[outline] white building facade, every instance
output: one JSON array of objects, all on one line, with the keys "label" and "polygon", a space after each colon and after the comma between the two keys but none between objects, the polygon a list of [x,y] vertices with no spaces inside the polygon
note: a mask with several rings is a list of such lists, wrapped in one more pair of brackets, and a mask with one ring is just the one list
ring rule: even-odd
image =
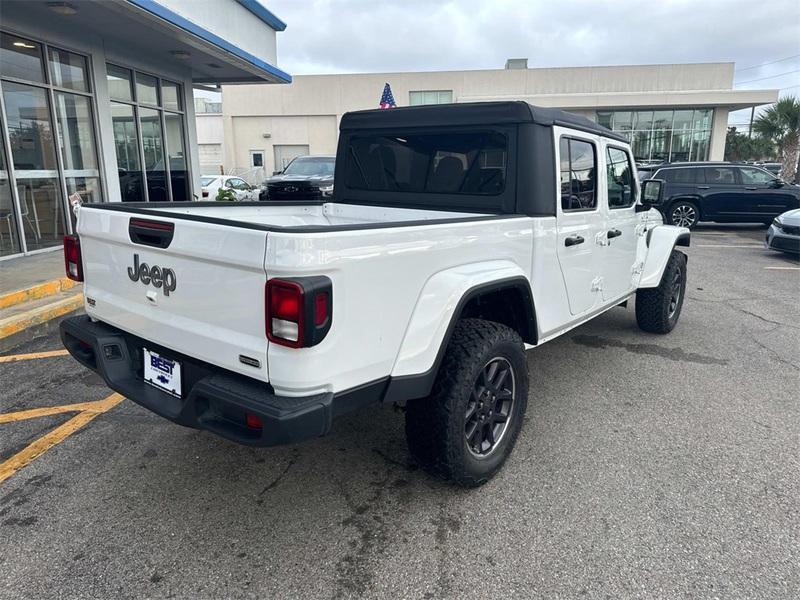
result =
[{"label": "white building facade", "polygon": [[291,157],[300,154],[331,154],[336,152],[339,119],[346,111],[377,108],[385,82],[390,84],[398,105],[522,99],[544,107],[556,107],[582,114],[628,136],[632,142],[637,161],[688,160],[722,160],[729,111],[775,102],[778,90],[733,90],[734,63],[718,63],[566,68],[527,68],[525,59],[509,60],[505,69],[489,70],[296,76],[291,86],[223,86],[222,114],[203,114],[205,136],[198,141],[209,156],[221,158],[222,164],[211,163],[206,167],[241,172],[254,167],[253,161],[263,161],[265,171],[280,170]]},{"label": "white building facade", "polygon": [[0,0],[0,260],[61,247],[63,234],[71,232],[74,225],[68,202],[187,201],[199,195],[201,173],[192,87],[236,83],[290,83],[291,77],[276,67],[276,33],[286,26],[257,0],[78,0],[71,2],[28,0]]}]

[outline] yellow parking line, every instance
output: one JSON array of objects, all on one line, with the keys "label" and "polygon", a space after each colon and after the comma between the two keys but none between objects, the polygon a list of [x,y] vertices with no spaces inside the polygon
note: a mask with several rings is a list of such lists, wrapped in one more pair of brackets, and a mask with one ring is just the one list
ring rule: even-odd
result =
[{"label": "yellow parking line", "polygon": [[45,407],[25,410],[16,412],[0,414],[0,424],[8,423],[69,412],[78,412],[94,410],[98,405],[102,404],[105,400],[96,401],[49,407]]},{"label": "yellow parking line", "polygon": [[67,355],[70,353],[65,349],[60,350],[42,352],[6,356],[0,356],[0,363],[8,363],[20,361],[44,358],[54,357]]},{"label": "yellow parking line", "polygon": [[115,392],[101,401],[71,405],[72,407],[81,406],[89,406],[73,418],[39,438],[19,452],[0,464],[0,484],[51,448],[64,440],[87,424],[97,416],[111,409],[125,398]]}]

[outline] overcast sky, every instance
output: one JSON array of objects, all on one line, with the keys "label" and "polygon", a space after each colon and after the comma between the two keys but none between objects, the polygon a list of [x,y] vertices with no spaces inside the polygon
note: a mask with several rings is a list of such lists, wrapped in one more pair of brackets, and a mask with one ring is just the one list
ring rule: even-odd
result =
[{"label": "overcast sky", "polygon": [[[746,0],[629,1],[565,0],[552,1],[498,0],[400,0],[260,0],[288,25],[286,30],[278,34],[278,66],[293,75],[331,73],[452,70],[502,68],[509,57],[527,57],[529,67],[545,67],[725,61],[735,61],[737,88],[781,88],[800,97],[800,2],[796,0],[772,0],[763,3]],[[748,68],[785,58],[774,64]]]}]

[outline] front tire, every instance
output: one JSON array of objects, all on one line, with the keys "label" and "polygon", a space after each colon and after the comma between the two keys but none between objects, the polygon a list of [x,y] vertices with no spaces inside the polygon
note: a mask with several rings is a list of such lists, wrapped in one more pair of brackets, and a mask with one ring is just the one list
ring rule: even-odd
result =
[{"label": "front tire", "polygon": [[696,226],[699,220],[699,209],[694,203],[686,200],[679,200],[671,205],[667,217],[669,224],[692,229]]},{"label": "front tire", "polygon": [[679,318],[684,300],[687,274],[687,259],[685,254],[673,249],[658,288],[639,289],[636,294],[636,316],[638,325],[642,330],[653,333],[666,334],[673,330]]},{"label": "front tire", "polygon": [[462,319],[456,325],[429,397],[408,402],[406,409],[406,436],[411,454],[426,469],[465,487],[476,487],[486,482],[498,472],[511,452],[521,428],[527,404],[528,378],[523,341],[515,331],[504,325],[479,319]]}]

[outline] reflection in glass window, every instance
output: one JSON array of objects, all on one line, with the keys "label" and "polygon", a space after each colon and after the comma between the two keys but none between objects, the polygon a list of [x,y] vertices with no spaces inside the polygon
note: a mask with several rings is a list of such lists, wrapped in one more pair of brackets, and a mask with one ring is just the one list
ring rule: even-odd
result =
[{"label": "reflection in glass window", "polygon": [[610,122],[612,130],[619,133],[631,142],[635,160],[639,162],[650,161],[672,161],[707,160],[711,131],[712,109],[682,109],[678,110],[604,111],[597,113],[598,122],[605,125]]},{"label": "reflection in glass window", "polygon": [[[4,147],[0,141],[0,256],[4,256],[18,253],[22,251],[20,244],[16,214],[14,207],[9,176]],[[2,123],[0,120],[0,131],[2,131]]]},{"label": "reflection in glass window", "polygon": [[7,82],[3,82],[3,95],[5,103],[13,166],[18,171],[46,170],[52,172],[53,177],[57,175],[57,166],[53,134],[46,91],[42,88]]},{"label": "reflection in glass window", "polygon": [[763,185],[771,182],[776,179],[775,175],[764,170],[750,167],[741,167],[739,170],[742,180],[745,185]]},{"label": "reflection in glass window", "polygon": [[39,43],[10,34],[0,31],[0,75],[35,82],[45,82],[42,60],[42,49]]},{"label": "reflection in glass window", "polygon": [[172,191],[172,200],[177,201],[190,201],[190,185],[187,167],[187,160],[185,154],[185,141],[181,114],[165,113],[165,118],[167,149],[169,158],[170,180]]},{"label": "reflection in glass window", "polygon": [[706,183],[712,185],[732,185],[736,183],[734,169],[729,167],[707,167],[703,169]]},{"label": "reflection in glass window", "polygon": [[50,48],[49,52],[50,56],[49,59],[53,86],[72,89],[77,91],[88,92],[89,90],[88,72],[86,60],[83,56],[62,50]]},{"label": "reflection in glass window", "polygon": [[55,95],[57,125],[59,133],[58,137],[61,148],[64,171],[65,176],[90,176],[95,177],[99,176],[90,102],[88,97],[58,92]]},{"label": "reflection in glass window", "polygon": [[169,110],[182,110],[181,101],[180,86],[179,84],[167,81],[162,81],[162,88],[161,86],[163,107]]},{"label": "reflection in glass window", "polygon": [[607,151],[607,176],[608,202],[610,208],[623,208],[632,206],[636,199],[632,165],[627,152],[617,148],[609,147]]},{"label": "reflection in glass window", "polygon": [[132,101],[133,97],[132,88],[132,78],[130,70],[107,63],[107,80],[109,95],[112,100]]},{"label": "reflection in glass window", "polygon": [[123,201],[136,202],[145,201],[143,189],[143,177],[140,162],[138,137],[133,107],[125,104],[111,102],[113,131],[121,195]]},{"label": "reflection in glass window", "polygon": [[144,153],[144,165],[146,173],[148,199],[152,202],[156,201],[161,202],[169,200],[166,177],[163,134],[161,125],[160,112],[154,109],[140,108],[139,113],[143,149]]},{"label": "reflection in glass window", "polygon": [[136,87],[137,101],[140,103],[152,105],[159,105],[158,82],[156,78],[151,76],[140,73],[136,73]]},{"label": "reflection in glass window", "polygon": [[586,210],[596,209],[596,156],[593,143],[570,138],[561,138],[560,143],[561,199],[561,203],[563,211]]}]

